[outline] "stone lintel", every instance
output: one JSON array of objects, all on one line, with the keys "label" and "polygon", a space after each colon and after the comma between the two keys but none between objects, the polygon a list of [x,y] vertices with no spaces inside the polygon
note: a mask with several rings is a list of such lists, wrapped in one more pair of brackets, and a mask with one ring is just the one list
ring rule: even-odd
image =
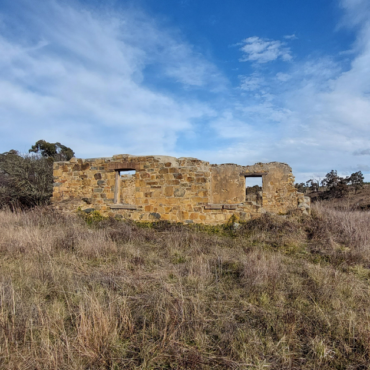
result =
[{"label": "stone lintel", "polygon": [[124,162],[112,163],[108,164],[107,169],[110,170],[136,170],[140,168],[140,165],[136,163],[128,161],[126,163],[126,161]]},{"label": "stone lintel", "polygon": [[137,208],[137,206],[128,204],[114,204],[109,206],[111,207],[109,208],[114,209],[121,209],[136,210]]},{"label": "stone lintel", "polygon": [[240,176],[251,177],[260,177],[267,174],[267,172],[242,172],[241,171]]}]

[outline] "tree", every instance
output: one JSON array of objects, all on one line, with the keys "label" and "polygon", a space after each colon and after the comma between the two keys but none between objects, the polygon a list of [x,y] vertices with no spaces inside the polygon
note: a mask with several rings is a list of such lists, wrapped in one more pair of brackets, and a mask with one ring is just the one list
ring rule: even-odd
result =
[{"label": "tree", "polygon": [[337,175],[337,171],[335,170],[331,170],[330,172],[326,174],[325,178],[322,180],[321,184],[329,189],[337,186],[339,182],[342,179]]},{"label": "tree", "polygon": [[39,140],[31,148],[28,152],[37,154],[21,155],[15,150],[11,150],[0,155],[0,208],[4,207],[17,208],[26,208],[41,205],[49,204],[53,189],[53,161],[69,161],[74,155],[73,150],[59,143],[49,143],[44,140]]},{"label": "tree", "polygon": [[54,143],[50,143],[43,140],[39,140],[33,145],[29,151],[35,153],[40,153],[42,157],[50,158],[54,161],[69,161],[75,154],[73,150],[59,143],[60,142]]},{"label": "tree", "polygon": [[311,179],[306,182],[306,185],[311,192],[318,192],[319,190],[319,181],[314,179]]},{"label": "tree", "polygon": [[325,178],[322,180],[321,184],[327,188],[326,191],[325,195],[330,198],[332,197],[337,198],[341,198],[348,194],[349,191],[348,184],[351,178],[347,177],[339,177],[336,170],[331,170],[330,172],[326,174]]},{"label": "tree", "polygon": [[262,191],[262,187],[258,185],[253,185],[255,186],[246,187],[246,194],[255,194],[261,191]]},{"label": "tree", "polygon": [[340,178],[340,179],[336,186],[332,188],[333,193],[334,197],[341,198],[348,194],[349,192],[348,181],[349,181],[348,177],[344,178]]},{"label": "tree", "polygon": [[0,208],[7,206],[11,208],[18,208],[16,207],[26,208],[49,203],[53,188],[53,167],[52,162],[47,158],[34,155],[28,155],[24,156],[13,150],[0,155]]},{"label": "tree", "polygon": [[355,193],[357,193],[358,190],[364,187],[364,177],[361,171],[357,171],[359,172],[352,173],[348,179],[351,184],[354,188],[355,189]]},{"label": "tree", "polygon": [[295,188],[296,188],[298,192],[305,193],[307,192],[307,188],[306,184],[302,182],[303,183],[297,183],[295,184]]}]

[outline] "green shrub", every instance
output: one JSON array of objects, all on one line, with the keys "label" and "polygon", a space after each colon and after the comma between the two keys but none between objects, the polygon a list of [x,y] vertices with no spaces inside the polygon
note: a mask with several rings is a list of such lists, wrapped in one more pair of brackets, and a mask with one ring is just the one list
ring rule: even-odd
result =
[{"label": "green shrub", "polygon": [[108,218],[103,216],[102,216],[100,212],[96,210],[93,210],[89,212],[84,211],[80,209],[78,209],[78,215],[89,225],[95,225]]}]

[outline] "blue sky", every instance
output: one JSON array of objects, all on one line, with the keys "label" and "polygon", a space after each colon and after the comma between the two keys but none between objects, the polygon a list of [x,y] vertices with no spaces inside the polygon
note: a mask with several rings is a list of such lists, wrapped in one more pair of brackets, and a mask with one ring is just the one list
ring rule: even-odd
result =
[{"label": "blue sky", "polygon": [[361,169],[370,182],[370,0],[312,0],[308,1],[274,0],[245,1],[171,0],[99,1],[3,0],[0,4],[0,152],[16,149],[25,153],[36,140],[58,141],[74,149],[78,157],[86,158],[125,153],[137,155],[156,154],[197,157],[215,163],[236,163],[245,165],[260,162],[281,161],[291,165],[298,181],[321,176],[334,169],[344,175]]}]

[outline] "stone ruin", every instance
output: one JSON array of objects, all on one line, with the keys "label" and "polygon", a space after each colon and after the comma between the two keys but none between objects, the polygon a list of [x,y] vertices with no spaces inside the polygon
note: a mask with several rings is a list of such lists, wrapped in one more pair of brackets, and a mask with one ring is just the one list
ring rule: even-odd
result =
[{"label": "stone ruin", "polygon": [[[311,211],[309,198],[297,192],[291,168],[287,164],[275,162],[267,163],[259,163],[249,166],[242,166],[234,164],[224,164],[218,165],[192,158],[177,158],[166,156],[137,156],[122,154],[107,158],[80,159],[74,158],[67,162],[54,162],[54,188],[52,202],[55,208],[71,212],[79,209],[88,213],[97,210],[103,215],[147,222],[162,220],[185,223],[200,223],[213,225],[226,223],[233,215],[236,220],[244,221],[261,216],[263,212],[284,215],[292,211],[297,211],[307,214]],[[262,177],[262,191],[250,194],[246,192],[246,177]]]}]

